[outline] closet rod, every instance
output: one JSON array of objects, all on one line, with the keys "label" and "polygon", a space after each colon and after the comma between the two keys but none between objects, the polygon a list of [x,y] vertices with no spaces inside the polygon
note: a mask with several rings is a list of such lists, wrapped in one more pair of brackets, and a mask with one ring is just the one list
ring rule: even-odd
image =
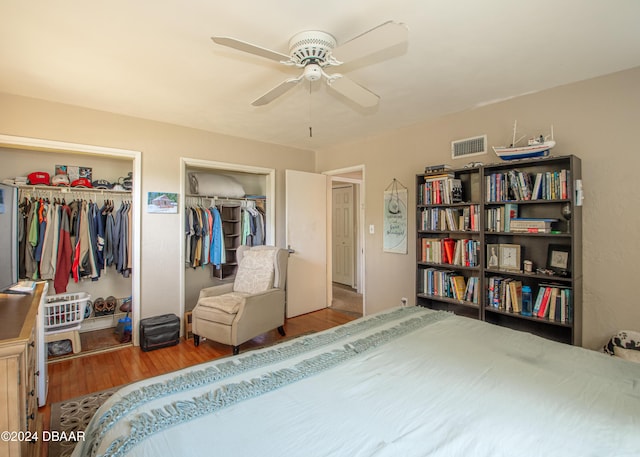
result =
[{"label": "closet rod", "polygon": [[77,187],[57,186],[35,185],[21,185],[17,187],[21,190],[30,190],[34,192],[39,191],[53,191],[63,193],[70,193],[81,192],[105,195],[115,194],[131,195],[132,191],[125,191],[106,189],[87,188]]}]

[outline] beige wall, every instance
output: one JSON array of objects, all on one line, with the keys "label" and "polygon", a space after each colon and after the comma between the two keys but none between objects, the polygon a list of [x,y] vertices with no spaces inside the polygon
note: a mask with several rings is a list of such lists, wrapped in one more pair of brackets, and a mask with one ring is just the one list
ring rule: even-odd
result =
[{"label": "beige wall", "polygon": [[[284,246],[284,169],[314,171],[314,152],[262,143],[149,121],[70,106],[0,93],[0,133],[4,134],[141,151],[142,159],[142,199],[150,191],[163,191],[180,193],[180,157],[256,166],[276,169],[276,244]],[[167,313],[179,313],[180,293],[178,281],[181,264],[179,257],[181,240],[182,214],[170,215],[141,213],[141,317]],[[9,169],[16,170],[15,158],[6,150],[0,152],[0,178],[8,177]],[[39,164],[35,163],[27,168],[35,171]]]},{"label": "beige wall", "polygon": [[[487,133],[490,146],[509,142],[514,118],[530,135],[545,131],[553,124],[558,145],[553,151],[555,155],[575,154],[582,158],[585,190],[584,215],[584,346],[594,348],[601,346],[614,333],[622,329],[640,330],[640,308],[634,294],[635,263],[640,256],[640,241],[635,235],[640,223],[636,200],[638,193],[632,186],[640,169],[640,155],[636,150],[637,124],[640,117],[640,68],[631,70],[522,97],[430,121],[375,137],[317,152],[315,171],[331,170],[365,164],[366,214],[365,226],[374,225],[377,233],[366,235],[366,292],[368,313],[399,304],[400,297],[413,297],[415,291],[414,214],[409,212],[409,255],[382,253],[382,194],[394,177],[410,189],[409,205],[415,205],[414,178],[427,164],[447,162],[459,167],[469,160],[450,160],[450,140]],[[277,244],[284,244],[284,168],[314,171],[314,156],[312,152],[255,142],[201,131],[0,93],[0,133],[142,151],[142,192],[157,191],[179,192],[179,156],[277,168]],[[178,310],[179,239],[181,215],[142,214],[142,251],[141,296],[143,317]],[[499,160],[492,154],[471,158],[487,163]]]},{"label": "beige wall", "polygon": [[514,119],[522,126],[522,132],[532,135],[547,131],[553,123],[557,145],[552,155],[575,154],[581,158],[585,196],[583,217],[584,307],[583,346],[598,349],[615,333],[622,329],[640,330],[640,305],[635,292],[640,251],[638,198],[640,194],[636,186],[640,169],[640,154],[638,147],[640,112],[640,67],[630,70],[521,97],[433,120],[372,138],[321,151],[317,155],[317,170],[324,171],[365,163],[366,215],[365,226],[374,225],[377,232],[366,235],[366,296],[368,313],[399,304],[400,297],[415,297],[415,213],[409,212],[409,255],[382,253],[382,199],[384,190],[395,177],[409,188],[409,207],[415,206],[415,176],[427,165],[445,162],[459,168],[471,160],[489,163],[500,161],[493,153],[464,159],[452,160],[450,154],[450,141],[487,133],[489,146],[509,143]]}]

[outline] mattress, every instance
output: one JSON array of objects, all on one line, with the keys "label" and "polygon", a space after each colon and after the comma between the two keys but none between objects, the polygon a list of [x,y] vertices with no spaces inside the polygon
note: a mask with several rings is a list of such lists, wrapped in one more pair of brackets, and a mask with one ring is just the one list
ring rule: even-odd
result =
[{"label": "mattress", "polygon": [[443,312],[417,307],[402,307],[353,321],[339,327],[238,356],[214,361],[130,385],[117,392],[100,408],[85,431],[85,440],[77,445],[73,456],[252,456],[610,456],[640,455],[640,365],[582,348],[556,343],[542,338]]}]

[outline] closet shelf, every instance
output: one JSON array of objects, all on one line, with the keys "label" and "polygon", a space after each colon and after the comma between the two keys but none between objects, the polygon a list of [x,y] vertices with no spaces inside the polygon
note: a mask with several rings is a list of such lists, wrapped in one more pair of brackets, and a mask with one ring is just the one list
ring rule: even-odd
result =
[{"label": "closet shelf", "polygon": [[62,193],[90,193],[104,195],[102,194],[109,195],[115,194],[124,195],[131,195],[132,191],[121,190],[123,191],[117,190],[106,189],[88,188],[76,187],[58,186],[36,185],[21,185],[17,187],[21,190],[30,190],[34,192],[40,191],[44,191]]},{"label": "closet shelf", "polygon": [[190,198],[196,198],[211,199],[228,201],[232,202],[236,201],[240,202],[241,201],[265,201],[267,197],[259,196],[232,197],[224,197],[212,195],[190,194],[185,194],[185,197]]}]

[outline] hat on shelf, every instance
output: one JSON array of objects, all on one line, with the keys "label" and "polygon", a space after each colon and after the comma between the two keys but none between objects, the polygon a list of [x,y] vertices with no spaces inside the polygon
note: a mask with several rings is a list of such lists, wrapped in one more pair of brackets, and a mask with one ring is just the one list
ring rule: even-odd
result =
[{"label": "hat on shelf", "polygon": [[93,188],[100,189],[112,189],[113,185],[109,182],[107,180],[101,179],[97,179],[99,180],[94,180],[92,183]]},{"label": "hat on shelf", "polygon": [[37,185],[41,184],[45,185],[49,185],[50,180],[50,176],[48,173],[44,172],[33,172],[28,175],[28,180],[29,184],[33,185]]},{"label": "hat on shelf", "polygon": [[56,186],[69,186],[69,183],[70,184],[68,175],[64,174],[58,174],[51,178],[51,185]]},{"label": "hat on shelf", "polygon": [[73,187],[77,187],[92,188],[92,184],[90,180],[86,178],[79,178],[75,180],[71,183],[72,188]]}]

